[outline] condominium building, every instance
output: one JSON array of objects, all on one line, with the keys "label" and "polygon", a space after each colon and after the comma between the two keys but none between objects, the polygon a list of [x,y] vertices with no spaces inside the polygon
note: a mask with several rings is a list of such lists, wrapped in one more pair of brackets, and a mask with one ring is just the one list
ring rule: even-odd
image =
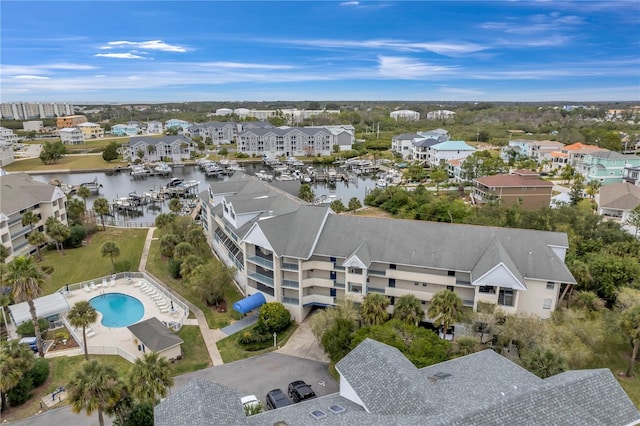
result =
[{"label": "condominium building", "polygon": [[23,120],[52,118],[67,115],[72,115],[74,112],[74,107],[72,104],[64,103],[27,103],[18,102],[14,103],[4,103],[0,104],[0,118],[16,120]]},{"label": "condominium building", "polygon": [[40,220],[32,227],[44,233],[44,224],[49,217],[54,217],[66,224],[67,220],[66,205],[66,197],[63,191],[58,187],[37,181],[25,173],[0,175],[0,241],[8,250],[9,256],[5,262],[10,262],[14,257],[32,252],[36,249],[28,243],[28,237],[33,228],[21,224],[24,213],[32,211]]},{"label": "condominium building", "polygon": [[159,138],[155,137],[132,137],[128,144],[122,144],[123,157],[132,161],[138,158],[146,162],[167,161],[179,162],[190,158],[193,141],[184,135],[168,136]]},{"label": "condominium building", "polygon": [[331,155],[336,148],[341,151],[351,149],[354,138],[353,134],[347,130],[337,131],[324,127],[292,127],[290,128],[256,128],[245,130],[238,135],[238,151],[245,154],[261,156],[265,155],[278,156],[324,156]]},{"label": "condominium building", "polygon": [[466,307],[477,309],[480,302],[496,305],[506,313],[525,313],[547,318],[555,308],[564,289],[576,283],[564,262],[569,240],[565,233],[367,217],[334,214],[330,208],[309,205],[252,177],[239,173],[227,181],[213,184],[205,198],[206,228],[213,248],[222,260],[237,269],[236,278],[247,296],[260,291],[268,301],[282,302],[298,321],[303,320],[314,306],[334,306],[338,297],[349,297],[360,303],[367,294],[381,293],[390,299],[392,309],[397,297],[412,293],[427,307],[434,294],[444,289],[451,289],[463,300]]},{"label": "condominium building", "polygon": [[411,121],[418,121],[420,118],[420,113],[415,111],[409,110],[397,110],[390,113],[390,117],[394,119],[396,121],[400,120]]},{"label": "condominium building", "polygon": [[56,120],[56,125],[58,129],[66,128],[75,127],[83,123],[89,122],[88,121],[85,115],[73,115],[71,116],[58,117]]}]

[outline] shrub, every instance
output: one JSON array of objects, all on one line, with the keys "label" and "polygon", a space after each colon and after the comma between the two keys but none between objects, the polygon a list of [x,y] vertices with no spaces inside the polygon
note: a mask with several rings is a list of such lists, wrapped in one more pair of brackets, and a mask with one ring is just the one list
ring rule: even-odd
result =
[{"label": "shrub", "polygon": [[57,340],[64,340],[69,338],[69,334],[68,331],[63,328],[59,330],[54,333],[54,338]]},{"label": "shrub", "polygon": [[[30,337],[35,336],[35,332],[34,327],[32,321],[26,321],[18,326],[17,329],[18,334],[22,337]],[[49,328],[49,321],[43,318],[39,318],[38,322],[41,333],[41,337],[44,339]]]},{"label": "shrub", "polygon": [[117,273],[120,272],[124,272],[131,271],[132,266],[130,261],[128,260],[121,260],[114,263],[115,272]]},{"label": "shrub", "polygon": [[98,226],[97,224],[93,222],[89,222],[84,224],[87,235],[88,236],[95,234],[97,231],[98,233]]},{"label": "shrub", "polygon": [[82,225],[75,225],[70,228],[70,235],[64,242],[64,247],[69,248],[76,248],[81,246],[83,241],[86,237],[87,233],[85,227]]},{"label": "shrub", "polygon": [[7,396],[10,406],[16,406],[21,405],[31,398],[32,394],[33,384],[32,386],[31,378],[26,375],[22,377],[19,383],[7,392]]},{"label": "shrub", "polygon": [[182,262],[174,259],[170,259],[168,262],[168,270],[172,277],[177,279],[181,278],[180,271]]},{"label": "shrub", "polygon": [[32,383],[32,387],[35,388],[41,385],[46,381],[49,376],[50,369],[49,364],[47,360],[42,358],[37,358],[34,363],[33,368],[28,372],[27,372],[26,376],[29,377]]},{"label": "shrub", "polygon": [[291,322],[291,313],[286,309],[282,303],[276,302],[270,302],[265,304],[260,308],[259,323],[263,324],[266,329],[269,333],[278,332],[287,328]]},{"label": "shrub", "polygon": [[270,347],[273,338],[271,334],[261,333],[254,328],[253,330],[244,332],[238,337],[237,341],[245,351],[256,351],[264,349]]}]

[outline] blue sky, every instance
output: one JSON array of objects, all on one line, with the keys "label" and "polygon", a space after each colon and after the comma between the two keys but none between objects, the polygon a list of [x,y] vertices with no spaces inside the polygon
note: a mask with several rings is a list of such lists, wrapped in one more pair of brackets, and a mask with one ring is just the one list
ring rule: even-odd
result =
[{"label": "blue sky", "polygon": [[40,2],[3,0],[0,6],[0,96],[2,101],[124,102],[320,100],[509,101],[640,101],[640,1],[581,1],[415,2],[403,1],[287,2],[141,1],[48,1]]}]

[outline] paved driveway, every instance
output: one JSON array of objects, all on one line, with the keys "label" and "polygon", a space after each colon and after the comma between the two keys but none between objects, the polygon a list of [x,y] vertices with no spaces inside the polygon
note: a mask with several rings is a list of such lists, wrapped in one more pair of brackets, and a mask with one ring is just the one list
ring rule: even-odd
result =
[{"label": "paved driveway", "polygon": [[[312,387],[318,396],[327,395],[338,391],[338,384],[328,373],[328,365],[322,362],[281,354],[274,352],[235,362],[212,367],[199,371],[176,377],[172,391],[183,386],[191,379],[196,377],[221,383],[237,390],[241,396],[252,394],[256,395],[263,403],[267,392],[275,388],[281,388],[286,393],[288,383],[295,380],[304,380]],[[11,423],[13,425],[27,426],[76,425],[98,425],[97,413],[89,417],[84,414],[76,414],[72,413],[69,405],[61,408],[49,411],[37,416]],[[105,416],[105,425],[110,426],[112,423],[111,419]]]}]

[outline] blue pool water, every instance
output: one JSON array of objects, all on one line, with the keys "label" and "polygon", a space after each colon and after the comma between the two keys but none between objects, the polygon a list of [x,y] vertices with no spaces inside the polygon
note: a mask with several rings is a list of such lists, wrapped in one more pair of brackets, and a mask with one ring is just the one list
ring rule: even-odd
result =
[{"label": "blue pool water", "polygon": [[108,327],[124,327],[135,323],[143,317],[144,313],[144,306],[138,299],[121,293],[109,293],[92,298],[89,302],[92,306],[103,315],[102,325]]}]

